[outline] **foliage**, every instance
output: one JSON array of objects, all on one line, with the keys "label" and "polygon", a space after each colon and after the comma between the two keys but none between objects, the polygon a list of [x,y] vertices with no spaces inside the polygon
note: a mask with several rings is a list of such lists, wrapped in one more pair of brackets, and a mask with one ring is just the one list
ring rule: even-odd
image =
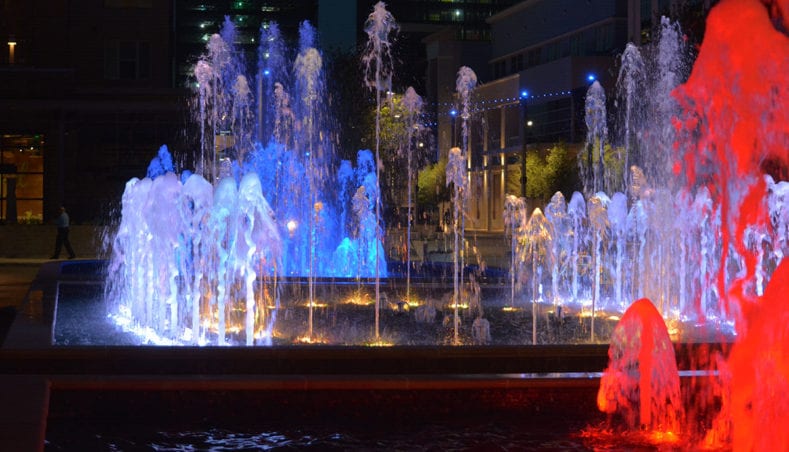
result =
[{"label": "foliage", "polygon": [[437,163],[430,165],[419,171],[418,176],[418,182],[417,201],[421,204],[428,204],[435,205],[442,201],[449,200],[449,190],[446,185],[446,173],[447,157],[442,157]]},{"label": "foliage", "polygon": [[520,162],[516,164],[512,164],[507,166],[506,172],[505,189],[505,193],[516,195],[517,197],[521,197],[521,167]]},{"label": "foliage", "polygon": [[[603,191],[610,192],[619,191],[623,191],[624,179],[624,165],[626,148],[622,147],[612,147],[610,143],[605,143],[603,147],[604,154],[602,163],[603,169]],[[578,157],[580,170],[589,177],[594,173],[594,166],[598,164],[600,160],[599,140],[593,144],[587,144],[583,151],[583,155]]]},{"label": "foliage", "polygon": [[[574,157],[568,152],[566,146],[562,144],[557,144],[544,152],[528,152],[526,159],[526,197],[539,199],[545,202],[557,191],[564,191],[568,195],[575,190],[576,180]],[[506,184],[507,193],[521,194],[521,168],[520,164],[508,166],[508,172]]]},{"label": "foliage", "polygon": [[[382,100],[380,112],[379,150],[383,161],[391,161],[397,156],[406,139],[406,124],[407,112],[403,104],[403,96],[399,94],[393,94]],[[365,146],[374,151],[376,142],[376,105],[371,105],[364,117],[362,126]]]},{"label": "foliage", "polygon": [[[384,205],[393,207],[405,204],[405,197],[408,181],[408,153],[411,152],[411,164],[416,177],[416,170],[424,160],[424,155],[427,147],[420,147],[416,144],[423,141],[426,130],[421,125],[422,118],[419,114],[410,116],[402,94],[391,94],[382,99],[379,121],[379,153],[383,167],[381,184]],[[374,151],[376,143],[376,105],[371,105],[364,116],[361,125],[363,132],[363,143],[365,147]],[[411,129],[409,135],[409,127],[415,127]]]}]

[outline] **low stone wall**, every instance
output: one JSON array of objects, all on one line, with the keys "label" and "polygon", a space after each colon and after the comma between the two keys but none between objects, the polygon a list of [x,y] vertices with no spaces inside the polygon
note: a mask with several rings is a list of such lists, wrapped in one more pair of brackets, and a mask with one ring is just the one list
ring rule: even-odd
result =
[{"label": "low stone wall", "polygon": [[[4,224],[0,226],[0,258],[49,258],[54,251],[57,228],[53,225],[38,225]],[[72,246],[78,258],[89,258],[102,257],[102,244],[104,227],[92,225],[71,225],[69,237]],[[59,257],[64,259],[68,257],[68,253],[63,249]]]}]

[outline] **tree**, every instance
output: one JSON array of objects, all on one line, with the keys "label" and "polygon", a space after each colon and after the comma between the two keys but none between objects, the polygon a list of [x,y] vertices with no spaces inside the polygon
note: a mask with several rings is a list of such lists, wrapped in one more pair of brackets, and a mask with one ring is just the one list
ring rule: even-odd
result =
[{"label": "tree", "polygon": [[[546,203],[556,191],[562,191],[569,195],[575,188],[577,177],[575,170],[574,158],[568,151],[564,144],[557,144],[543,153],[535,152],[528,153],[526,159],[526,197],[538,199]],[[520,165],[510,165],[508,168],[507,193],[520,193],[520,180],[521,172]]]},{"label": "tree", "polygon": [[[405,96],[393,93],[388,95],[380,110],[379,147],[380,156],[383,167],[381,185],[383,205],[391,209],[396,209],[404,203],[407,184],[409,183],[407,170],[409,149],[412,154],[411,159],[413,167],[419,167],[424,159],[424,151],[428,148],[417,146],[422,140],[425,130],[421,125],[421,118],[416,118],[417,133],[408,133],[409,121],[409,112],[403,102]],[[375,148],[375,123],[376,115],[375,106],[371,106],[364,117],[362,125],[364,142],[369,148]],[[415,141],[409,145],[409,138]]]},{"label": "tree", "polygon": [[446,174],[447,157],[442,157],[439,161],[422,169],[418,174],[418,184],[417,201],[423,205],[433,205],[437,206],[440,202],[448,201],[450,192],[446,185]]}]

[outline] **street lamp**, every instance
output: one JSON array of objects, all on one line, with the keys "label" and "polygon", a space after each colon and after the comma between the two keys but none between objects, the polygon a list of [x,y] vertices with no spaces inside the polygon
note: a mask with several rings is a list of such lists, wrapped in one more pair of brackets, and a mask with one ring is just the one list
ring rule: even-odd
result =
[{"label": "street lamp", "polygon": [[451,117],[451,146],[449,147],[453,148],[456,146],[455,139],[455,129],[457,113],[457,109],[452,108],[449,113]]},{"label": "street lamp", "polygon": [[7,42],[9,50],[9,65],[14,65],[15,63],[15,50],[17,43],[14,39],[12,39]]},{"label": "street lamp", "polygon": [[526,168],[527,146],[527,138],[526,127],[531,127],[531,121],[527,121],[527,102],[529,95],[528,91],[524,89],[520,91],[519,101],[520,125],[519,132],[521,140],[521,197],[525,199],[526,197]]},{"label": "street lamp", "polygon": [[298,223],[294,220],[289,220],[286,225],[286,227],[290,237],[292,238],[297,227],[298,227]]}]

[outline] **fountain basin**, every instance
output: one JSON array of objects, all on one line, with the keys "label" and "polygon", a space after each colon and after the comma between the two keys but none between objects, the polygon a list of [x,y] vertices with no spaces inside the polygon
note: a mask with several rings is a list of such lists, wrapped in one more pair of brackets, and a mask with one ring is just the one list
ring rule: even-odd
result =
[{"label": "fountain basin", "polygon": [[[97,260],[53,262],[42,265],[25,302],[9,327],[0,328],[8,331],[3,348],[21,348],[84,345],[105,346],[153,344],[190,345],[188,341],[168,341],[140,335],[118,325],[111,303],[104,296],[105,261]],[[536,317],[538,331],[537,344],[578,344],[588,342],[591,325],[590,312],[582,306],[565,305],[560,312],[552,303],[539,302],[534,305],[522,295],[510,300],[510,287],[501,278],[480,279],[478,294],[463,292],[459,306],[460,334],[463,345],[519,346],[532,344],[532,324]],[[432,277],[429,273],[412,277],[411,300],[406,301],[405,282],[393,276],[382,281],[382,340],[387,345],[418,346],[451,345],[454,313],[451,282]],[[319,278],[315,282],[315,343],[351,346],[375,344],[372,329],[374,307],[373,282],[368,279]],[[277,309],[273,345],[286,347],[305,342],[301,339],[307,329],[308,283],[304,278],[284,278],[278,283],[281,296],[281,307]],[[714,342],[731,339],[715,324],[696,325],[672,322],[672,329],[679,332],[672,337],[675,342]],[[595,324],[596,343],[604,344],[622,313],[598,311]],[[490,324],[490,340],[479,342],[473,335],[474,321],[479,315],[480,305],[484,317]],[[228,315],[228,326],[234,320]],[[423,309],[428,304],[433,311]]]},{"label": "fountain basin", "polygon": [[[4,430],[9,426],[8,415],[23,411],[38,419],[27,433],[54,450],[94,447],[105,449],[114,444],[132,448],[148,444],[191,444],[204,447],[211,438],[229,443],[242,438],[261,447],[276,437],[295,447],[319,444],[323,447],[411,447],[510,444],[514,447],[589,447],[589,441],[615,441],[585,437],[591,426],[593,432],[600,430],[607,418],[596,409],[596,395],[607,349],[604,345],[519,347],[298,347],[282,348],[158,347],[61,347],[33,350],[0,350],[0,384],[6,404]],[[704,384],[705,377],[685,371],[682,386],[686,394]],[[680,357],[694,355],[701,346],[677,345],[681,365],[694,362]],[[25,431],[20,430],[4,439],[7,443]]]},{"label": "fountain basin", "polygon": [[[494,444],[502,438],[511,438],[513,444],[530,445],[560,444],[565,446],[584,445],[583,428],[605,421],[595,406],[600,374],[608,362],[608,344],[573,344],[465,346],[407,346],[377,347],[332,345],[257,347],[52,346],[57,317],[67,311],[57,303],[61,296],[101,292],[100,260],[44,264],[30,290],[30,295],[15,318],[0,354],[0,383],[8,408],[1,423],[11,451],[21,444],[49,444],[53,449],[118,444],[135,447],[132,438],[146,438],[147,443],[167,444],[186,441],[205,445],[207,436],[252,441],[276,437],[292,445],[318,444],[343,448],[371,444],[450,447],[454,444]],[[675,344],[680,370],[695,370],[700,350],[724,350],[720,344]],[[20,411],[24,413],[24,428],[19,428]],[[683,378],[683,386],[688,386],[693,378]]]}]

